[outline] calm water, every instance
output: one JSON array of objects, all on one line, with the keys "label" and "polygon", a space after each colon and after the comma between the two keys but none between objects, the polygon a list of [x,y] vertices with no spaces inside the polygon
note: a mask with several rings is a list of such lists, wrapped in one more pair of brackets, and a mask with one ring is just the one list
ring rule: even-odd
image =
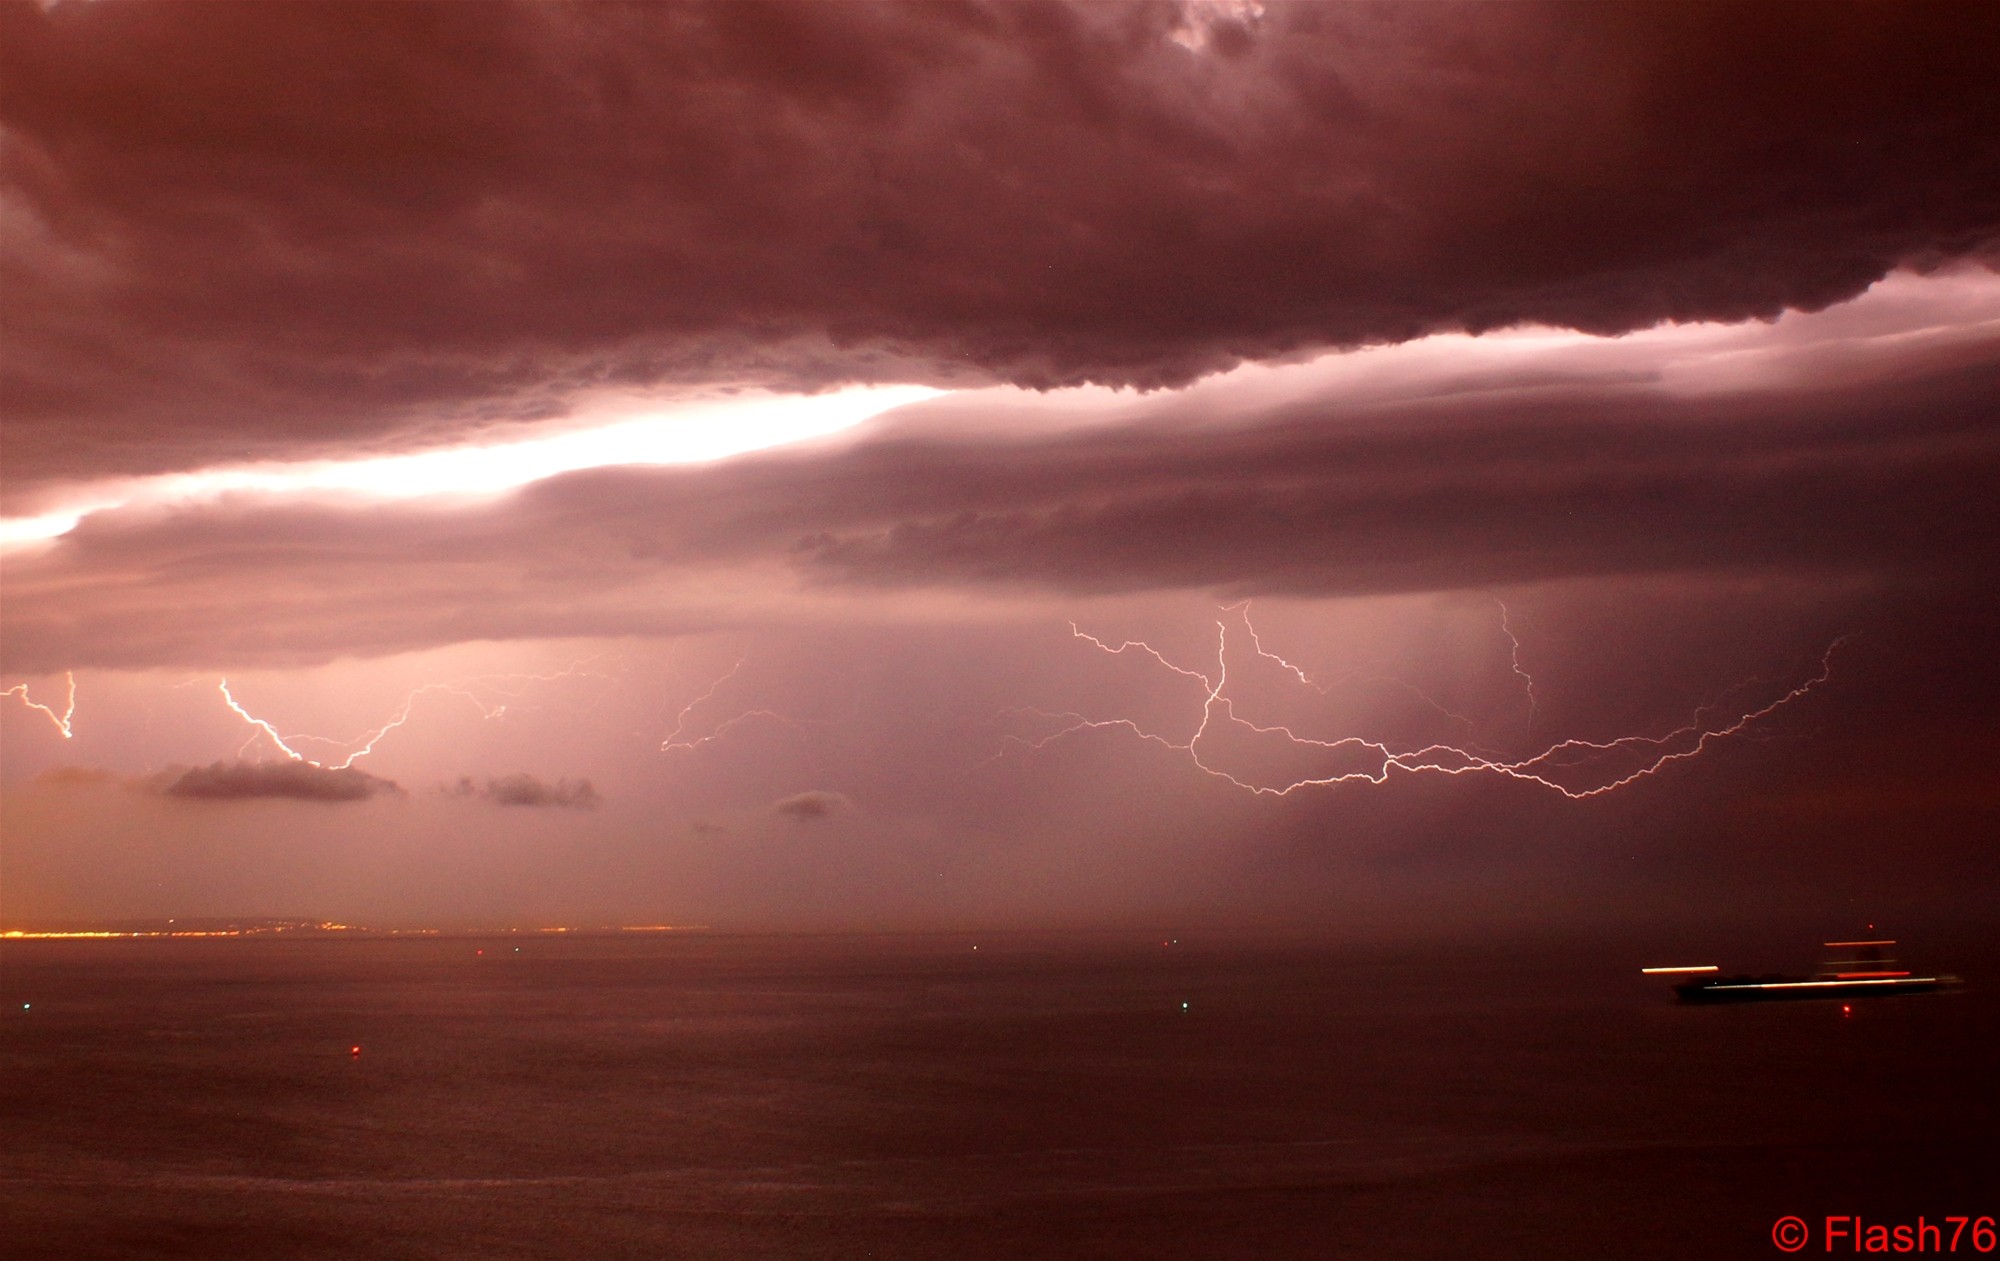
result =
[{"label": "calm water", "polygon": [[2000,1008],[1987,990],[1865,1003],[1684,1010],[1632,973],[1640,959],[1615,950],[1360,952],[1195,940],[1022,937],[781,938],[706,937],[26,942],[0,944],[0,1249],[8,1258],[193,1257],[1770,1257],[1774,1219],[1857,1213],[1884,1220],[2000,1212]]}]

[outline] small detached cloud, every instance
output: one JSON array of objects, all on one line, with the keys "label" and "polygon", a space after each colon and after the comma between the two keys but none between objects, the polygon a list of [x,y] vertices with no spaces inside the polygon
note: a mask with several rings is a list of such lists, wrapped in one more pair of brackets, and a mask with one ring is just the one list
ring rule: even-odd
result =
[{"label": "small detached cloud", "polygon": [[332,802],[356,801],[383,794],[402,794],[402,789],[394,782],[354,768],[330,768],[306,761],[266,762],[217,762],[208,766],[189,769],[165,779],[161,792],[168,796],[201,800],[281,799]]},{"label": "small detached cloud", "polygon": [[826,790],[811,790],[786,797],[774,803],[773,811],[801,823],[814,822],[851,809],[854,804],[844,794]]},{"label": "small detached cloud", "polygon": [[561,778],[551,783],[523,771],[487,780],[482,787],[470,777],[461,777],[453,787],[447,790],[453,796],[486,798],[497,805],[594,810],[603,799],[589,780]]}]

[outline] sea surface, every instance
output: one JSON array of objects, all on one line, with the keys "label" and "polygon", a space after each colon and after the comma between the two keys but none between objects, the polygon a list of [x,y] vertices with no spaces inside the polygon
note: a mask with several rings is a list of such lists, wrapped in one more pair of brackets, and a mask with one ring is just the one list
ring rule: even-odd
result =
[{"label": "sea surface", "polygon": [[1773,1257],[1772,1223],[1789,1214],[1811,1224],[1810,1256],[1829,1214],[1890,1223],[2000,1212],[2000,1002],[1976,981],[1955,995],[1717,1009],[1676,1007],[1628,949],[1578,944],[1355,949],[1247,939],[1090,935],[795,936],[518,934],[435,938],[20,941],[0,943],[0,1251],[7,1258],[1112,1258]]}]

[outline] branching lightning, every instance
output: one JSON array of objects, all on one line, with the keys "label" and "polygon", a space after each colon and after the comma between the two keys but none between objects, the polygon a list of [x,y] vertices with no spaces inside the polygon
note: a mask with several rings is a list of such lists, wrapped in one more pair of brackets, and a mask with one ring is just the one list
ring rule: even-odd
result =
[{"label": "branching lightning", "polygon": [[[1071,624],[1072,637],[1108,654],[1143,653],[1174,674],[1196,681],[1202,692],[1199,716],[1185,739],[1150,730],[1131,718],[1096,719],[1074,712],[1054,713],[1028,707],[1006,711],[1007,716],[1055,723],[1055,729],[1037,737],[1006,736],[993,762],[1013,743],[1034,751],[1083,731],[1116,730],[1185,756],[1198,771],[1255,795],[1285,796],[1301,789],[1355,782],[1382,784],[1395,772],[1450,775],[1488,774],[1532,783],[1577,800],[1605,794],[1655,774],[1671,764],[1696,757],[1717,742],[1737,735],[1830,680],[1833,656],[1846,639],[1835,640],[1820,657],[1818,672],[1770,702],[1721,722],[1704,722],[1705,706],[1692,721],[1660,736],[1625,736],[1607,741],[1566,738],[1526,757],[1506,758],[1478,748],[1436,742],[1407,750],[1357,735],[1326,739],[1301,734],[1284,724],[1261,724],[1239,715],[1229,694],[1231,624],[1217,620],[1214,669],[1194,669],[1174,662],[1143,641],[1124,641],[1115,647]],[[1284,752],[1340,763],[1340,769],[1273,780],[1247,778],[1217,764],[1211,748],[1221,730],[1281,742]],[[1303,685],[1325,693],[1304,670],[1263,647],[1249,621],[1248,602],[1223,610],[1237,615],[1256,655],[1275,662]],[[1532,713],[1534,681],[1519,664],[1519,642],[1506,622],[1502,625],[1513,648],[1512,669],[1528,689]]]},{"label": "branching lightning", "polygon": [[[528,684],[578,677],[605,677],[582,669],[587,660],[547,674],[483,675],[461,680],[424,684],[408,693],[392,718],[361,736],[347,741],[311,734],[282,735],[273,724],[250,713],[234,697],[225,678],[218,681],[219,690],[227,706],[255,730],[239,750],[239,758],[261,739],[266,740],[288,759],[334,770],[344,770],[374,751],[385,736],[409,723],[419,699],[433,693],[442,693],[468,701],[487,721],[503,717]],[[292,745],[309,741],[332,746],[345,754],[340,760],[323,762],[307,756]]]},{"label": "branching lightning", "polygon": [[[1222,613],[1238,613],[1257,655],[1276,664],[1303,684],[1323,696],[1330,695],[1336,689],[1359,683],[1368,683],[1392,686],[1407,693],[1442,716],[1464,727],[1469,734],[1474,725],[1471,719],[1444,706],[1423,690],[1405,680],[1389,676],[1351,672],[1324,684],[1318,682],[1300,667],[1285,658],[1265,649],[1251,619],[1251,601],[1245,600],[1222,608]],[[1527,679],[1516,663],[1516,673]],[[1529,684],[1532,703],[1532,679]]]},{"label": "branching lightning", "polygon": [[745,659],[739,658],[726,672],[709,685],[707,689],[684,705],[677,714],[674,726],[658,747],[662,753],[691,751],[712,743],[729,731],[753,719],[769,719],[791,727],[822,725],[810,720],[799,719],[768,709],[754,709],[740,712],[709,729],[706,734],[691,738],[683,738],[695,711],[712,699],[743,667]]},{"label": "branching lightning", "polygon": [[740,657],[724,674],[719,677],[702,693],[688,702],[679,712],[673,729],[661,743],[660,752],[667,752],[679,749],[691,749],[714,739],[720,729],[695,741],[683,741],[681,737],[694,711],[711,698],[739,672],[745,661]]},{"label": "branching lightning", "polygon": [[72,726],[76,700],[76,686],[73,672],[65,672],[67,696],[63,711],[60,715],[51,707],[34,701],[28,694],[28,685],[23,683],[7,689],[0,695],[18,697],[25,706],[46,716],[65,740],[74,738]]},{"label": "branching lightning", "polygon": [[[293,749],[270,723],[251,714],[238,703],[231,692],[226,678],[218,680],[218,689],[227,706],[247,723],[256,729],[290,760],[295,761],[310,762],[314,765],[324,765],[307,758]],[[254,734],[239,750],[239,758],[258,737]]]}]

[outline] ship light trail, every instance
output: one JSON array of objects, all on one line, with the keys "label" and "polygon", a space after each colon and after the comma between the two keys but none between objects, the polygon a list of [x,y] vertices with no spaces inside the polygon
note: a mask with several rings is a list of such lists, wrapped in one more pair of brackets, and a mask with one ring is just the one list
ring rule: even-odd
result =
[{"label": "ship light trail", "polygon": [[1643,967],[1640,972],[1649,975],[1692,974],[1719,973],[1719,965],[1675,965],[1671,966]]},{"label": "ship light trail", "polygon": [[1,695],[17,697],[29,709],[42,713],[51,723],[65,740],[74,739],[72,724],[76,703],[76,685],[73,672],[65,672],[67,695],[63,711],[60,715],[50,706],[36,702],[29,696],[27,683],[23,683],[7,689]]},{"label": "ship light trail", "polygon": [[1717,984],[1709,987],[1711,991],[1738,990],[1777,991],[1808,990],[1862,986],[1880,986],[1895,987],[1916,984],[1935,984],[1943,979],[1935,976],[1911,977],[1907,976],[1901,979],[1821,980],[1730,983]]},{"label": "ship light trail", "polygon": [[[1182,739],[1152,731],[1130,718],[1093,718],[1074,712],[1053,713],[1028,707],[1005,711],[1008,716],[1054,722],[1057,729],[1037,737],[1005,736],[995,762],[1013,744],[1033,752],[1085,731],[1120,731],[1184,756],[1195,770],[1255,795],[1281,797],[1303,789],[1359,782],[1382,784],[1394,774],[1490,775],[1532,783],[1576,801],[1609,793],[1704,752],[1717,742],[1739,734],[1829,681],[1834,653],[1845,640],[1835,640],[1820,657],[1818,672],[1767,704],[1743,712],[1720,724],[1697,719],[1659,736],[1633,735],[1602,741],[1568,738],[1521,758],[1505,758],[1470,745],[1436,743],[1404,749],[1356,735],[1327,739],[1304,735],[1283,724],[1264,725],[1239,715],[1230,695],[1231,629],[1229,620],[1216,620],[1215,666],[1200,671],[1174,662],[1144,641],[1126,640],[1114,646],[1070,623],[1071,636],[1109,655],[1142,654],[1174,674],[1198,683],[1204,696],[1191,732]],[[1217,765],[1207,748],[1219,728],[1279,739],[1287,751],[1347,761],[1352,768],[1285,779],[1249,777]],[[1247,602],[1222,610],[1234,614],[1259,655],[1278,662],[1309,686],[1312,680],[1289,662],[1262,648],[1248,622]],[[1527,678],[1516,660],[1516,676]]]}]

